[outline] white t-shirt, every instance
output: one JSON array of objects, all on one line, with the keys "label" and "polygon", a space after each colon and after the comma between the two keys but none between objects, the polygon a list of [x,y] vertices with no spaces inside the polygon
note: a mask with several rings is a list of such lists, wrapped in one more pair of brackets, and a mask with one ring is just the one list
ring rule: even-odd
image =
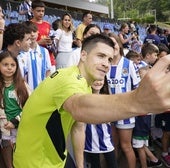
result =
[{"label": "white t-shirt", "polygon": [[71,31],[67,32],[63,31],[65,30],[57,29],[55,33],[55,37],[58,41],[59,39],[58,46],[58,52],[71,52],[72,50],[73,34]]}]

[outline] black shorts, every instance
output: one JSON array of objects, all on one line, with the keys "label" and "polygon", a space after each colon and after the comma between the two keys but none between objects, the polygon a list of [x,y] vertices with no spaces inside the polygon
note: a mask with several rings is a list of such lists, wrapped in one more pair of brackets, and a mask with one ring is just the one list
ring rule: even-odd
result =
[{"label": "black shorts", "polygon": [[168,112],[169,113],[164,113],[156,115],[155,118],[155,126],[158,128],[160,128],[164,131],[169,132],[170,130],[170,113]]}]

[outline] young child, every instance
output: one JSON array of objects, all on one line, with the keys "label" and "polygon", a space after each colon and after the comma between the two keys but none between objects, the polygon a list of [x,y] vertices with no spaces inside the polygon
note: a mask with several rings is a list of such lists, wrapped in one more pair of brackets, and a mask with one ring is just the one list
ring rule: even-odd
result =
[{"label": "young child", "polygon": [[29,85],[32,90],[34,90],[39,84],[44,79],[51,74],[51,65],[50,58],[48,50],[44,47],[40,46],[36,40],[37,40],[38,34],[38,30],[36,26],[33,22],[28,21],[24,23],[31,31],[31,35],[30,40],[31,38],[31,43],[30,50],[27,52],[21,52],[21,53],[18,57],[18,59],[21,71],[24,78]]},{"label": "young child", "polygon": [[[154,156],[154,154],[150,151],[148,147],[148,143],[151,126],[151,117],[150,115],[146,115],[144,116],[140,116],[136,117],[135,128],[134,126],[133,133],[133,138],[132,143],[133,141],[133,147],[137,150],[139,157],[141,165],[141,168],[157,167],[162,165],[161,161]],[[128,53],[127,58],[133,61],[139,69],[138,69],[140,78],[143,78],[150,68],[150,65],[148,64],[152,64],[156,61],[157,57],[158,49],[155,45],[151,44],[146,44],[148,45],[144,45],[142,49],[143,57],[143,62],[138,62],[134,61],[134,53]],[[149,159],[148,163],[147,161],[147,156]]]},{"label": "young child", "polygon": [[0,120],[1,142],[1,155],[5,164],[7,168],[12,168],[12,160],[13,148],[15,143],[17,132],[17,128],[20,120],[22,109],[30,93],[30,92],[23,79],[21,76],[20,71],[16,57],[12,56],[10,52],[9,51],[5,51],[1,53],[0,54],[0,103],[1,101],[0,108]]},{"label": "young child", "polygon": [[[86,135],[85,142],[85,148],[84,152],[85,160],[85,168],[91,167],[98,168],[102,167],[102,164],[106,163],[106,167],[113,168],[117,168],[117,160],[116,162],[114,147],[111,132],[111,123],[105,123],[101,124],[86,124],[85,135]],[[95,81],[92,85],[92,90],[93,94],[109,94],[107,80],[105,77],[105,80],[101,81]],[[104,160],[102,161],[101,157],[104,157]]]}]

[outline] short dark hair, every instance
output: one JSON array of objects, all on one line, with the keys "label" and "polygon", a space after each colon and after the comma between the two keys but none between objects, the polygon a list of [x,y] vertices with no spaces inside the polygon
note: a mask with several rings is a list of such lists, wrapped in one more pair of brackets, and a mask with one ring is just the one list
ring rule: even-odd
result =
[{"label": "short dark hair", "polygon": [[158,53],[159,53],[159,51],[158,47],[154,44],[150,43],[145,43],[147,44],[143,44],[141,51],[142,57],[145,58],[147,54]]},{"label": "short dark hair", "polygon": [[92,12],[85,12],[84,14],[83,12],[82,19],[82,20],[89,14],[93,15],[90,13]]},{"label": "short dark hair", "polygon": [[34,0],[32,3],[32,9],[35,9],[37,7],[44,7],[45,8],[46,7],[44,2],[43,2],[40,0]]},{"label": "short dark hair", "polygon": [[3,50],[5,47],[6,49],[8,45],[10,45],[14,44],[15,41],[18,40],[22,41],[24,39],[25,35],[26,34],[30,34],[31,32],[31,30],[27,28],[25,24],[21,23],[12,23],[10,24],[6,27],[6,28],[4,32],[4,34],[3,39],[4,37]]},{"label": "short dark hair", "polygon": [[163,43],[159,43],[161,44],[158,44],[159,52],[160,53],[164,51],[165,52],[168,54],[170,53],[170,51],[168,47]]},{"label": "short dark hair", "polygon": [[128,58],[128,59],[140,57],[140,54],[135,51],[131,50],[128,50],[130,51],[126,54],[126,58]]},{"label": "short dark hair", "polygon": [[31,32],[37,32],[38,31],[38,27],[37,26],[34,22],[30,21],[26,21],[22,23],[26,25],[24,26],[27,26],[28,30],[29,28]]},{"label": "short dark hair", "polygon": [[100,34],[95,34],[93,35],[92,35],[84,39],[82,43],[82,49],[80,50],[85,50],[87,53],[90,52],[90,51],[93,47],[97,45],[97,43],[103,43],[113,48],[114,50],[114,44],[112,40],[108,37],[104,35]]}]

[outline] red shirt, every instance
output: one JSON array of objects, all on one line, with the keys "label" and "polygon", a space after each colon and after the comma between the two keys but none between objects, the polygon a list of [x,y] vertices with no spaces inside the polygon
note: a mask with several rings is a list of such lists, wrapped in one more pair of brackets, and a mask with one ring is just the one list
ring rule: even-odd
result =
[{"label": "red shirt", "polygon": [[[45,21],[42,21],[42,23],[38,23],[33,21],[36,25],[38,29],[38,36],[37,41],[38,41],[43,38],[45,38],[49,36],[51,26],[49,22]],[[54,57],[53,53],[49,52],[50,55],[51,65],[56,65],[55,57]]]}]

